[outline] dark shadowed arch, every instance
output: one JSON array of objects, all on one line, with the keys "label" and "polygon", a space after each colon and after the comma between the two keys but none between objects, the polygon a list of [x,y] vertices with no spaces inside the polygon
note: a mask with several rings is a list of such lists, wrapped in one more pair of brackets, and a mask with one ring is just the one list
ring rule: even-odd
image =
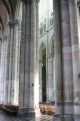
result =
[{"label": "dark shadowed arch", "polygon": [[2,26],[2,30],[3,28],[3,22],[1,16],[0,17],[0,22]]},{"label": "dark shadowed arch", "polygon": [[47,98],[46,89],[46,47],[44,43],[42,41],[42,43],[39,50],[39,54],[40,58],[39,56],[40,60],[40,70],[39,68],[40,72],[41,73],[39,73],[41,78],[38,78],[41,80],[39,80],[41,84],[40,86],[41,86],[42,102],[46,102]]}]

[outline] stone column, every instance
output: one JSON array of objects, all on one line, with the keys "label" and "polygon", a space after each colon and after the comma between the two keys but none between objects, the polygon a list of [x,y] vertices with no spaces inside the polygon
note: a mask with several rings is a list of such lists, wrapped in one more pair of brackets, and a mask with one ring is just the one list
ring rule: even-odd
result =
[{"label": "stone column", "polygon": [[6,77],[5,81],[6,79],[5,84],[5,102],[3,103],[8,104],[9,100],[9,90],[10,86],[9,82],[10,84],[9,79],[9,69],[10,55],[10,39],[11,41],[10,36],[10,24],[8,22],[7,29],[7,41],[6,39],[7,43],[7,48],[6,55],[7,53],[6,57],[7,55],[6,60]]},{"label": "stone column", "polygon": [[63,112],[63,102],[62,104],[63,98],[63,84],[62,71],[63,73],[62,68],[62,52],[61,37],[61,30],[60,15],[60,0],[53,0],[53,8],[54,16],[53,14],[54,24],[54,33],[53,31],[54,35],[54,65],[55,75],[56,87],[55,91],[56,89],[56,103],[55,101],[56,109],[56,114],[59,114]]},{"label": "stone column", "polygon": [[8,91],[8,102],[6,103],[11,104],[11,100],[12,90],[12,60],[13,46],[13,39],[14,41],[13,36],[13,29],[14,31],[13,26],[13,22],[9,22],[8,25],[9,30],[8,31],[9,35],[8,36],[8,51],[7,55],[8,53],[7,58],[7,81],[8,79],[7,84],[8,84],[6,88],[9,88],[7,89]]},{"label": "stone column", "polygon": [[3,87],[4,79],[3,81],[4,69],[4,42],[2,37],[2,43],[1,50],[1,54],[0,67],[0,104],[3,104],[3,96],[4,98],[3,91]]},{"label": "stone column", "polygon": [[29,86],[30,90],[30,107],[36,108],[34,106],[34,85],[35,79],[34,81],[35,77],[34,79],[35,75],[35,47],[36,33],[36,5],[35,7],[36,3],[35,5],[36,1],[35,0],[31,0],[31,34],[30,47],[30,88]]},{"label": "stone column", "polygon": [[4,93],[5,95],[5,84],[6,80],[5,82],[6,78],[6,62],[7,56],[6,58],[7,54],[7,39],[6,35],[3,35],[2,39],[1,50],[1,54],[0,67],[0,94],[1,100],[3,105],[5,101],[4,95],[5,97]]},{"label": "stone column", "polygon": [[0,98],[1,96],[0,100],[0,104],[2,104],[2,86],[1,73],[1,59],[2,55],[1,57],[2,53],[2,30],[0,25]]},{"label": "stone column", "polygon": [[[80,1],[78,0],[77,5],[77,15],[78,27],[78,31],[79,43],[79,52],[80,50]],[[79,53],[79,55],[80,55],[80,54]]]},{"label": "stone column", "polygon": [[12,75],[11,82],[12,80],[11,87],[12,87],[11,91],[12,89],[11,94],[11,104],[18,105],[19,91],[19,67],[20,53],[20,42],[19,35],[20,37],[19,25],[19,21],[17,20],[16,19],[13,23],[13,29],[14,29],[13,33],[14,31],[13,35],[14,33],[13,37],[14,35],[13,39],[13,43],[12,47],[13,45],[12,58]]},{"label": "stone column", "polygon": [[[60,34],[60,36],[59,36],[61,40],[60,39],[60,43],[59,42],[59,39],[58,41],[57,39],[58,43],[57,42],[54,42],[54,46],[55,50],[54,48],[54,56],[57,56],[56,52],[58,52],[58,48],[55,48],[55,47],[55,43],[59,44],[58,45],[60,44],[60,49],[61,57],[60,56],[61,60],[61,64],[60,64],[58,69],[60,69],[61,67],[62,78],[61,77],[58,81],[56,77],[56,76],[60,76],[58,72],[57,74],[56,68],[57,64],[56,62],[55,66],[56,64],[55,69],[55,77],[56,83],[58,83],[60,84],[55,86],[57,86],[56,90],[58,94],[61,92],[61,96],[62,94],[61,98],[60,96],[61,100],[57,97],[59,100],[56,101],[58,109],[59,108],[60,108],[59,106],[61,105],[61,110],[58,110],[61,112],[57,112],[55,113],[60,113],[58,117],[55,116],[54,119],[54,121],[61,121],[59,120],[68,121],[72,121],[74,120],[73,115],[74,111],[73,98],[73,75],[72,60],[72,56],[71,39],[70,22],[69,7],[68,0],[63,1],[65,0],[57,1],[59,0],[55,1],[55,0],[53,2],[53,7],[55,4],[55,8],[59,8],[57,9],[56,10],[59,10],[58,13],[54,13],[54,16],[55,18],[59,15],[60,20],[60,24],[55,22],[59,18],[55,19],[56,20],[54,22],[56,27],[55,26],[54,29],[54,41],[55,41],[56,41],[56,37],[57,33],[56,35],[57,30],[55,33],[56,28],[57,27],[59,26],[60,27],[60,31],[58,31]],[[60,90],[57,88],[62,87],[61,90]],[[61,78],[62,80],[62,82],[60,82],[60,80]],[[55,61],[59,61],[58,59]],[[55,95],[58,96],[59,96],[59,95]],[[57,11],[53,11],[55,12]],[[54,8],[53,9],[55,10]]]},{"label": "stone column", "polygon": [[[24,110],[26,113],[32,112],[33,114],[35,110],[34,99],[34,81],[35,73],[34,75],[35,69],[34,70],[35,62],[34,64],[35,60],[35,54],[34,54],[36,50],[35,47],[35,42],[37,37],[36,34],[36,1],[30,0],[32,1],[23,1],[23,5],[22,22],[22,33],[21,46],[20,55],[21,53],[20,58],[20,74],[19,91],[19,103],[21,111],[23,108],[23,112],[24,114]],[[25,107],[25,110],[24,109]]]},{"label": "stone column", "polygon": [[3,59],[5,60],[2,60],[3,64],[4,64],[4,68],[2,76],[3,76],[4,88],[4,105],[7,101],[7,97],[8,98],[6,94],[7,92],[6,87],[6,83],[8,86],[6,78],[7,74],[6,76],[7,70],[7,51],[8,45],[7,36],[4,36],[3,42],[4,46],[4,55],[3,53],[4,57]]},{"label": "stone column", "polygon": [[64,113],[67,114],[73,114],[73,75],[72,60],[72,54],[71,39],[71,35],[70,26],[70,22],[69,7],[68,0],[61,0],[61,29],[62,45],[62,57],[63,55],[62,59],[63,67],[62,65],[63,73],[63,84],[64,88],[63,86],[64,94],[64,100],[63,98],[64,102]]},{"label": "stone column", "polygon": [[3,38],[3,58],[2,63],[4,64],[0,64],[4,66],[2,67],[3,69],[2,79],[3,81],[3,91],[4,101],[4,105],[6,101],[5,98],[6,89],[5,91],[6,82],[8,80],[6,80],[7,66],[7,50],[8,46],[7,35],[4,35]]},{"label": "stone column", "polygon": [[73,74],[74,88],[74,113],[76,114],[80,114],[80,63],[79,60],[80,62],[79,57],[79,45],[78,30],[77,15],[77,6],[76,2],[77,4],[76,0],[69,0],[71,1],[68,0],[69,4],[70,19],[70,23],[71,33],[71,38],[72,52],[73,67]]},{"label": "stone column", "polygon": [[[29,53],[29,45],[30,47],[29,43],[30,41],[28,41],[27,46],[27,48],[28,46],[27,51],[25,50],[26,48],[26,34],[25,36],[26,30],[26,22],[28,23],[29,22],[30,20],[29,18],[28,22],[27,21],[26,7],[25,3],[22,1],[22,17],[21,32],[21,36],[20,51],[20,62],[19,77],[19,105],[20,109],[25,107],[25,103],[24,105],[25,101],[25,85],[26,87],[26,89],[30,88],[28,86],[28,84],[26,86],[25,82],[25,69],[26,65],[25,64],[25,60],[26,54],[24,53],[27,53],[25,52]],[[29,100],[28,102],[29,99],[28,92],[29,94],[28,89],[26,92],[27,97],[26,102],[28,106]],[[29,55],[27,55],[27,70],[29,70]],[[29,80],[29,74],[28,71],[26,75],[28,80]],[[30,10],[29,11],[30,7],[27,12],[31,11]],[[28,34],[30,32],[28,29]],[[27,38],[30,40],[29,37]]]},{"label": "stone column", "polygon": [[35,9],[35,25],[36,29],[35,27],[36,31],[36,39],[33,40],[35,40],[34,43],[34,105],[36,112],[36,116],[39,116],[40,113],[39,110],[40,112],[39,107],[39,63],[38,65],[39,61],[39,56],[38,55],[39,53],[38,46],[39,32],[39,5],[38,7],[39,0],[35,0],[35,7],[34,5]]},{"label": "stone column", "polygon": [[19,63],[20,47],[20,42],[19,35],[20,37],[19,30],[19,23],[16,19],[14,22],[9,22],[7,27],[8,29],[8,36],[7,40],[8,44],[7,51],[7,67],[6,78],[5,91],[6,89],[5,94],[5,98],[6,102],[4,103],[8,104],[7,103],[9,104],[18,105],[18,100],[19,96],[18,92],[19,94]]}]

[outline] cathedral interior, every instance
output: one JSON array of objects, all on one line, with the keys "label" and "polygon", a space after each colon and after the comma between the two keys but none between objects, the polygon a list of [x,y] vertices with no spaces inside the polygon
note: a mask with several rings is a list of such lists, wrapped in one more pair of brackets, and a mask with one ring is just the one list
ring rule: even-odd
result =
[{"label": "cathedral interior", "polygon": [[80,0],[0,0],[0,121],[80,121]]}]

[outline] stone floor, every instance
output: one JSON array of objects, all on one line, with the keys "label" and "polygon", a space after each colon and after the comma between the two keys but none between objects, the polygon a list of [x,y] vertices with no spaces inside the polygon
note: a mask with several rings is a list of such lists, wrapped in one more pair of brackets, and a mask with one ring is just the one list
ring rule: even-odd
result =
[{"label": "stone floor", "polygon": [[43,115],[39,116],[41,117],[35,118],[32,116],[13,116],[9,114],[3,113],[5,112],[0,111],[0,121],[54,121],[52,119],[54,118],[51,116]]}]

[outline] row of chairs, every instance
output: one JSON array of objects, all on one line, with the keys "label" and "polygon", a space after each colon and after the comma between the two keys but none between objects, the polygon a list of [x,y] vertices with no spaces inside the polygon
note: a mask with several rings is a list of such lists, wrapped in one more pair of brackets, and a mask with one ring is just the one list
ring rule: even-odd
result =
[{"label": "row of chairs", "polygon": [[54,115],[55,111],[55,106],[50,104],[40,104],[40,111],[42,114],[53,115]]},{"label": "row of chairs", "polygon": [[[53,115],[55,112],[55,105],[49,104],[40,104],[40,111],[42,114]],[[13,113],[17,113],[19,108],[19,106],[13,105],[9,104],[11,105],[8,105],[0,104],[0,109],[7,112]]]}]

